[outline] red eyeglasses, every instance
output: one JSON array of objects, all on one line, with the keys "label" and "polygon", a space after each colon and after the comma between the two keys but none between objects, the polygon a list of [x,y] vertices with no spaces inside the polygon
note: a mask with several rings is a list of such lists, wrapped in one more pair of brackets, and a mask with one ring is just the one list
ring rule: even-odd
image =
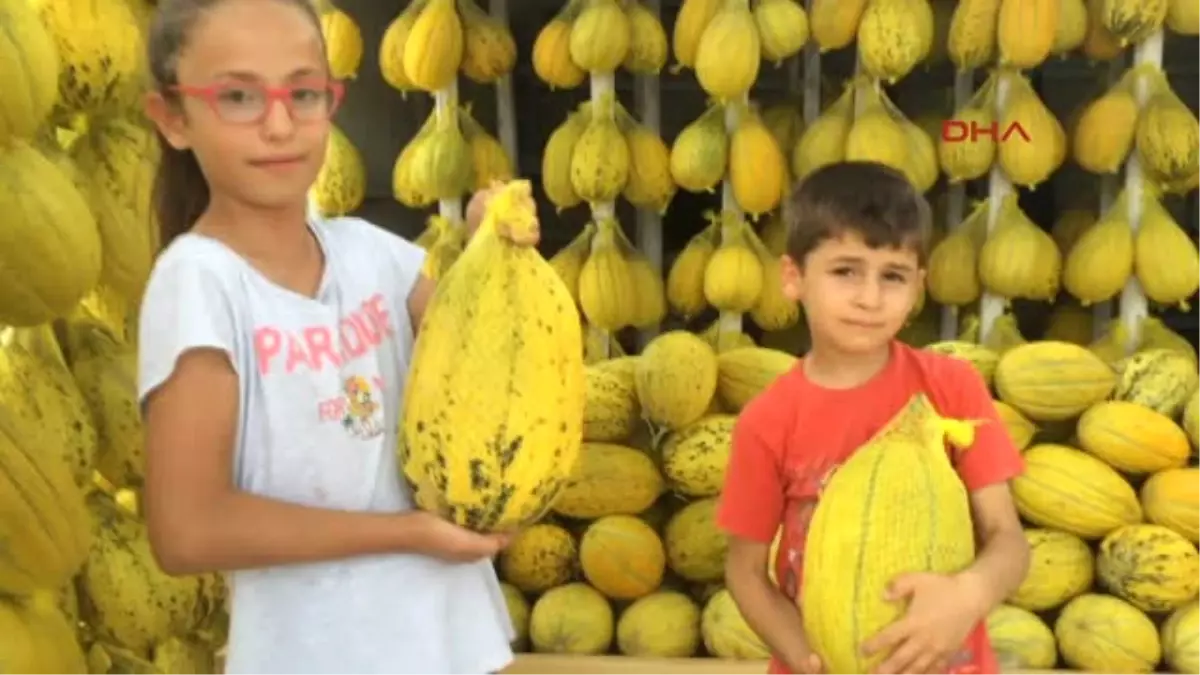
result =
[{"label": "red eyeglasses", "polygon": [[334,115],[344,96],[344,83],[336,80],[311,80],[284,87],[271,87],[258,83],[243,82],[218,84],[202,87],[178,85],[171,88],[173,92],[205,101],[220,119],[228,123],[239,124],[260,124],[267,116],[274,101],[279,101],[285,106],[293,120],[297,122],[314,122],[328,120]]}]

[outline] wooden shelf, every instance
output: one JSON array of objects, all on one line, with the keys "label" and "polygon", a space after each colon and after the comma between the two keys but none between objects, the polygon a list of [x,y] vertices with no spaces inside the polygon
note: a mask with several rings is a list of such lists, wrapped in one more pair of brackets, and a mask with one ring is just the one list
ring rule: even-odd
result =
[{"label": "wooden shelf", "polygon": [[[670,659],[641,658],[618,656],[588,656],[545,654],[518,654],[512,664],[501,672],[507,675],[533,675],[608,674],[619,675],[650,674],[671,675],[678,674],[701,675],[763,675],[767,668],[767,661],[736,661],[711,658]],[[1072,671],[1040,671],[1028,670],[1011,672],[1030,674],[1068,673]]]},{"label": "wooden shelf", "polygon": [[[741,661],[710,658],[673,659],[661,658],[640,658],[610,655],[590,656],[551,654],[523,654],[516,654],[514,661],[500,672],[504,675],[636,675],[643,674],[666,675],[765,675],[767,667],[767,661]],[[1008,672],[1029,675],[1051,675],[1073,673],[1067,670],[1017,670]],[[216,672],[224,672],[224,649],[218,652]]]}]

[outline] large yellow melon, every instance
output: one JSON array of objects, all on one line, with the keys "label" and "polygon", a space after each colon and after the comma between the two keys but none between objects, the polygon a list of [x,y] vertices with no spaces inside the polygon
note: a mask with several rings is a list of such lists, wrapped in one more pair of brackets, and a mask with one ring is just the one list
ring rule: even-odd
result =
[{"label": "large yellow melon", "polygon": [[1171,614],[1161,627],[1161,639],[1164,661],[1175,673],[1200,673],[1200,602],[1194,600]]},{"label": "large yellow melon", "polygon": [[628,656],[655,658],[688,658],[694,656],[699,647],[701,612],[692,599],[682,593],[671,591],[659,591],[636,600],[621,614],[617,626],[617,644],[621,653]]},{"label": "large yellow melon", "polygon": [[770,655],[770,651],[742,616],[730,592],[723,588],[712,595],[706,602],[701,618],[701,633],[707,651],[718,658],[736,660],[766,660]]},{"label": "large yellow melon", "polygon": [[[477,230],[452,266],[441,276],[425,311],[414,346],[403,399],[402,428],[397,440],[403,474],[412,487],[416,505],[475,531],[505,531],[528,526],[546,514],[574,468],[581,446],[585,389],[582,333],[568,288],[534,247],[539,229],[529,181],[511,181],[492,192]],[[421,13],[405,48],[411,53],[423,22],[436,5],[431,4]],[[445,24],[424,29],[425,41],[446,31]],[[454,16],[454,9],[436,0],[437,12]],[[490,336],[485,340],[462,338],[476,333]],[[409,72],[415,83],[428,82]],[[427,70],[434,66],[422,59]]]},{"label": "large yellow melon", "polygon": [[664,532],[664,542],[666,547],[668,564],[671,570],[684,579],[699,583],[722,581],[724,574],[724,562],[728,547],[726,534],[717,527],[715,518],[718,501],[714,498],[706,498],[689,503],[670,517]]},{"label": "large yellow melon", "polygon": [[529,634],[530,605],[521,591],[511,584],[501,582],[501,588],[515,635],[511,643],[513,651],[523,651],[528,648]]},{"label": "large yellow melon", "polygon": [[548,523],[538,523],[519,532],[500,556],[499,567],[504,579],[524,592],[537,593],[569,581],[575,570],[577,547],[571,534],[560,526]]},{"label": "large yellow melon", "polygon": [[101,282],[135,308],[140,302],[153,262],[158,225],[154,212],[153,189],[159,158],[159,147],[153,132],[131,121],[112,120],[95,124],[72,146],[72,155],[80,173],[82,187],[96,221],[101,240],[102,252]]},{"label": "large yellow melon", "polygon": [[679,429],[697,420],[705,413],[716,391],[718,379],[718,368],[716,354],[710,346],[696,335],[683,331],[672,331],[658,336],[646,346],[638,360],[636,370],[636,389],[645,416],[652,422],[673,429]]},{"label": "large yellow melon", "polygon": [[137,653],[147,653],[155,643],[170,636],[184,634],[194,625],[201,609],[202,588],[200,576],[172,576],[164,572],[157,563],[145,523],[106,494],[96,492],[88,496],[88,504],[96,520],[94,524],[95,539],[83,572],[77,580],[84,621],[95,628],[97,640],[121,645]]},{"label": "large yellow melon", "polygon": [[988,615],[986,622],[987,632],[999,664],[1005,672],[1016,670],[1043,670],[1053,668],[1057,660],[1057,650],[1053,632],[1036,614],[1015,606],[1005,604],[997,607]]},{"label": "large yellow melon", "polygon": [[1010,438],[1019,451],[1028,447],[1038,428],[1014,407],[1002,401],[994,401],[995,408]]},{"label": "large yellow melon", "polygon": [[573,518],[592,519],[608,515],[640,513],[651,506],[663,491],[663,480],[652,459],[641,451],[624,446],[602,443],[584,443],[573,471],[552,505],[553,510],[561,515]]},{"label": "large yellow melon", "polygon": [[550,589],[536,601],[531,611],[529,632],[531,643],[535,651],[542,653],[588,655],[602,654],[608,651],[614,636],[614,615],[608,600],[595,589],[585,583],[571,583]]},{"label": "large yellow melon", "polygon": [[1183,466],[1186,462],[1191,450],[1187,435],[1172,419],[1143,405],[1124,401],[1105,401],[1092,406],[1080,418],[1076,432],[1080,447],[1121,471],[1133,474],[1142,474]]},{"label": "large yellow melon", "polygon": [[1107,464],[1087,453],[1067,446],[1054,444],[1038,444],[1024,452],[1026,471],[1012,480],[1012,490],[1018,511],[1026,520],[1040,526],[1065,531],[1086,539],[1098,539],[1120,526],[1141,522],[1142,510],[1136,494],[1128,482]]},{"label": "large yellow melon", "polygon": [[4,225],[0,229],[0,251],[4,251],[5,260],[0,269],[0,324],[23,326],[39,325],[67,315],[98,282],[101,268],[101,242],[96,223],[84,197],[66,172],[27,142],[15,140],[0,147],[0,184],[6,188],[0,192],[0,213],[4,214]]},{"label": "large yellow melon", "polygon": [[59,103],[62,108],[75,112],[108,112],[130,109],[138,101],[143,89],[146,75],[145,44],[135,16],[128,2],[95,3],[84,0],[42,0],[33,4],[40,6],[42,19],[57,44],[62,64],[59,73]]},{"label": "large yellow melon", "polygon": [[663,544],[653,529],[637,517],[626,515],[613,515],[599,518],[586,528],[580,543],[580,563],[584,577],[594,587],[609,598],[625,600],[640,598],[656,590],[662,581],[666,561]]},{"label": "large yellow melon", "polygon": [[1200,557],[1195,546],[1181,535],[1166,527],[1149,524],[1135,524],[1121,527],[1105,537],[1100,546],[1096,564],[1096,574],[1101,586],[1146,612],[1158,613],[1171,611],[1196,598],[1200,587]]},{"label": "large yellow melon", "polygon": [[735,415],[714,414],[708,415],[667,437],[662,449],[662,465],[664,474],[674,492],[689,497],[715,497],[723,488],[726,470],[732,449],[732,433],[737,419]]},{"label": "large yellow melon", "polygon": [[1154,474],[1142,485],[1140,493],[1141,501],[1146,518],[1149,522],[1168,527],[1194,543],[1200,543],[1200,468],[1190,467],[1164,470]]},{"label": "large yellow melon", "polygon": [[739,411],[779,376],[795,366],[798,360],[794,355],[779,350],[760,347],[749,346],[731,349],[721,352],[718,356],[718,396],[728,410]]},{"label": "large yellow melon", "polygon": [[1094,576],[1094,559],[1092,551],[1082,539],[1069,533],[1050,529],[1030,528],[1024,532],[1031,549],[1031,562],[1029,571],[1021,585],[1009,597],[1007,602],[1013,606],[1032,611],[1041,611],[1056,608],[1091,588]]},{"label": "large yellow melon", "polygon": [[606,369],[593,365],[586,368],[584,421],[583,419],[583,438],[588,441],[621,443],[628,440],[634,432],[639,421],[639,407],[632,372],[624,373],[615,369]]},{"label": "large yellow melon", "polygon": [[0,145],[14,138],[32,138],[50,113],[57,98],[60,61],[56,43],[39,18],[33,2],[7,2],[0,5],[0,63],[5,74],[6,88],[9,94],[0,98]]},{"label": "large yellow melon", "polygon": [[1056,421],[1070,419],[1080,414],[1094,404],[1107,398],[1116,385],[1116,373],[1098,357],[1086,348],[1066,342],[1044,341],[1027,343],[1006,351],[997,364],[995,372],[995,386],[1001,400],[1013,406],[1033,421]]},{"label": "large yellow melon", "polygon": [[1172,419],[1178,418],[1200,383],[1195,360],[1192,354],[1169,348],[1144,349],[1117,363],[1115,367],[1119,374],[1119,379],[1113,393],[1113,398],[1146,406]]},{"label": "large yellow melon", "polygon": [[40,442],[45,439],[38,419],[18,415],[15,407],[0,406],[0,595],[26,596],[38,590],[60,588],[76,575],[88,554],[92,536],[82,493],[76,486],[69,468],[58,452],[47,452]]},{"label": "large yellow melon", "polygon": [[1106,673],[1152,673],[1161,656],[1161,647],[1158,632],[1153,622],[1133,605],[1113,596],[1086,593],[1074,599],[1065,606],[1055,623],[1054,631],[1062,658],[1070,668],[1083,672]]}]

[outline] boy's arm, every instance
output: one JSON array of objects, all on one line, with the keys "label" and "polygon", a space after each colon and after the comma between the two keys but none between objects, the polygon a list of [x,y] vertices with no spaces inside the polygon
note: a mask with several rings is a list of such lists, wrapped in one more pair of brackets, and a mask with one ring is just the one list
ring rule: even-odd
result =
[{"label": "boy's arm", "polygon": [[957,469],[969,493],[973,519],[979,550],[975,562],[960,575],[978,592],[981,613],[985,614],[998,605],[1020,585],[1028,571],[1030,552],[1027,540],[1023,533],[1008,481],[1024,472],[1024,462],[1004,427],[986,385],[973,368],[965,363],[956,363],[951,382],[954,405],[948,412],[951,417],[983,421],[976,429],[975,443],[957,461]]},{"label": "boy's arm", "polygon": [[985,615],[1001,603],[1019,587],[1028,572],[1030,553],[1028,541],[1022,530],[1009,487],[1005,481],[971,491],[970,499],[977,539],[981,545],[975,562],[959,575],[970,582],[970,587],[977,589],[981,615]]},{"label": "boy's arm", "polygon": [[770,544],[781,522],[785,499],[783,483],[781,479],[781,451],[763,437],[764,423],[761,406],[752,405],[740,416],[733,433],[732,451],[717,517],[719,526],[729,534],[729,547],[725,565],[726,585],[746,621],[777,657],[796,673],[819,672],[813,665],[813,657],[803,637],[803,625],[797,606],[777,588],[768,576]]},{"label": "boy's arm", "polygon": [[767,574],[770,544],[731,535],[726,561],[725,576],[726,585],[746,622],[764,642],[775,656],[785,663],[790,673],[815,673],[822,672],[819,660],[809,647],[805,638],[802,618],[797,606],[772,583]]}]

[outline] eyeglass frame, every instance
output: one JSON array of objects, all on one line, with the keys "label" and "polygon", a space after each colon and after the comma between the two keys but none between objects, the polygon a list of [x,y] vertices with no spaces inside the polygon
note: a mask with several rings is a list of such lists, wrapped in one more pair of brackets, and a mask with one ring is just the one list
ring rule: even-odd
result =
[{"label": "eyeglass frame", "polygon": [[[179,95],[193,97],[205,102],[217,117],[227,124],[249,126],[261,124],[271,112],[274,102],[278,101],[283,104],[293,122],[309,123],[319,121],[327,121],[333,118],[345,97],[345,83],[341,80],[330,78],[328,79],[316,79],[300,84],[278,87],[274,87],[259,83],[232,84],[228,83],[203,86],[175,85],[168,88],[170,92]],[[238,121],[228,120],[221,112],[217,98],[220,92],[241,86],[251,87],[263,93],[266,99],[261,113],[254,120]],[[328,90],[332,98],[328,104],[328,110],[322,119],[306,119],[295,115],[293,95],[296,90],[318,83]]]}]

